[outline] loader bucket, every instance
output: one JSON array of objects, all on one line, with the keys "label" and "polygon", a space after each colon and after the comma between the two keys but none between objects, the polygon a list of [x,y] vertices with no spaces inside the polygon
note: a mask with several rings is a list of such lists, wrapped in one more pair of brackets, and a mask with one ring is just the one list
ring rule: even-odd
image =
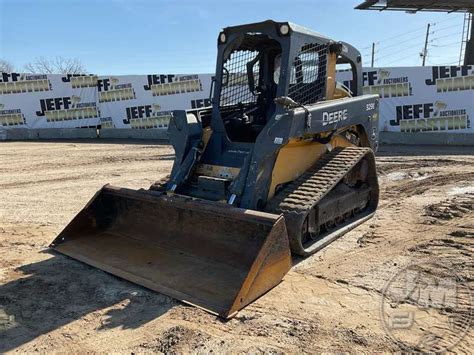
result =
[{"label": "loader bucket", "polygon": [[285,222],[282,216],[237,208],[221,203],[199,200],[177,195],[170,196],[155,191],[126,189],[105,185],[50,245],[56,251],[135,283],[204,309],[225,318],[231,318],[239,310],[278,284],[291,267],[291,258]]}]

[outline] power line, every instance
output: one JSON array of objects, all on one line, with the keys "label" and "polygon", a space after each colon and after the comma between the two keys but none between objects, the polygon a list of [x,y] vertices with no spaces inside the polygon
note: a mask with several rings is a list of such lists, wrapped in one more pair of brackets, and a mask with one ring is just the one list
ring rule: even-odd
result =
[{"label": "power line", "polygon": [[451,33],[446,35],[437,37],[432,39],[430,42],[432,42],[440,39],[449,37],[457,35],[461,35],[461,33],[459,32],[454,32],[456,33]]},{"label": "power line", "polygon": [[398,53],[402,53],[407,52],[407,51],[416,49],[416,51],[417,51],[421,50],[415,47],[407,47],[404,49],[398,50],[390,52],[389,53],[379,57],[376,59],[379,60],[385,58],[390,57],[397,54]]},{"label": "power line", "polygon": [[432,45],[433,47],[440,48],[449,46],[454,45],[460,45],[460,42],[458,41],[454,42],[452,42],[445,44]]},{"label": "power line", "polygon": [[[395,45],[385,47],[382,49],[392,48],[397,47],[398,48],[397,49],[389,51],[388,52],[383,50],[379,48],[375,51],[375,55],[382,52],[384,54],[383,56],[378,58],[379,59],[384,58],[392,54],[397,53],[401,51],[405,51],[407,49],[398,49],[399,46],[415,41],[415,40],[420,42],[421,44],[422,38],[423,37],[418,37],[416,38],[398,43]],[[368,53],[367,53],[362,56],[366,57],[370,57],[372,55]],[[407,46],[405,45],[404,48],[412,48],[412,46]]]},{"label": "power line", "polygon": [[[440,44],[439,41],[446,38],[459,35],[459,31],[453,32],[449,32],[450,29],[456,28],[460,28],[461,24],[458,17],[451,17],[431,23],[431,28],[426,29],[426,25],[414,28],[409,31],[402,33],[376,41],[371,45],[362,48],[364,61],[370,61],[375,54],[375,60],[380,66],[380,61],[385,62],[388,64],[405,60],[413,56],[422,50],[418,48],[418,44],[421,48],[425,33],[428,38],[433,35],[438,36],[431,39],[426,40],[424,52],[422,54],[427,60],[428,54],[428,47],[441,48],[446,48],[456,43]],[[395,43],[389,43],[396,38]],[[381,56],[377,57],[380,53]],[[406,36],[410,36],[408,39]]]},{"label": "power line", "polygon": [[[412,42],[417,41],[422,41],[424,35],[420,34],[419,36],[412,38],[390,45],[382,47],[377,47],[377,49],[375,52],[376,54],[381,52],[381,51],[392,48],[397,48],[405,44],[405,45]],[[393,51],[389,51],[388,54],[384,52],[384,56],[378,58],[376,59],[381,59],[391,55],[391,54],[400,52],[401,51],[406,51],[406,49],[397,49]],[[368,57],[372,55],[368,53],[367,53],[363,56]],[[435,32],[431,30],[430,35],[434,33]],[[432,40],[431,39],[430,43],[434,40],[436,40],[436,38]],[[426,32],[426,27],[425,30]]]},{"label": "power line", "polygon": [[[422,26],[413,28],[412,30],[396,35],[392,37],[385,38],[378,41],[378,43],[383,42],[381,41],[386,41],[399,38],[403,36],[413,34],[414,32],[425,31],[426,29],[426,25],[424,25]],[[456,19],[457,21],[457,18],[452,18],[450,19],[443,20],[436,22],[435,23],[434,21],[433,26],[436,26],[436,24],[439,24],[449,20]],[[363,47],[365,48],[369,48],[372,46],[367,46],[369,47]]]},{"label": "power line", "polygon": [[[389,38],[375,42],[378,46],[380,43],[388,41],[392,39],[401,39],[399,38],[406,36],[404,35],[412,34],[416,32],[420,32],[420,30],[416,31],[413,31],[403,34]],[[372,47],[370,46],[362,48],[362,50],[365,49],[369,49]],[[378,48],[386,48],[389,46],[382,46]],[[410,40],[413,38],[406,40],[405,41],[405,42]]]},{"label": "power line", "polygon": [[[408,31],[394,36],[381,39],[375,42],[377,44],[384,41],[388,41],[393,39],[397,39],[403,36],[410,35],[411,35],[415,32],[423,31],[423,33],[426,29],[426,25],[425,25],[418,27],[414,27],[414,28]],[[458,18],[454,17],[453,18],[449,18],[435,22],[433,22],[432,26],[435,26],[442,23],[452,20],[458,20]],[[366,46],[368,47],[364,47],[361,49],[369,49],[372,47],[370,46]],[[441,30],[444,28],[438,29],[435,28],[435,30]],[[457,25],[457,24],[452,26],[450,27],[458,26]]]},{"label": "power line", "polygon": [[434,26],[438,25],[438,24],[446,22],[450,20],[457,20],[457,18],[455,17],[451,17],[453,18],[446,18],[446,19],[434,22],[433,23]]},{"label": "power line", "polygon": [[[411,42],[415,40],[418,40],[424,36],[422,35],[420,35],[420,36],[412,38],[411,39],[400,42],[397,42],[396,44],[388,46],[383,47],[379,47],[380,50],[390,48],[397,47],[397,46]],[[426,28],[425,29],[426,31]]]},{"label": "power line", "polygon": [[[457,60],[453,62],[452,61],[448,62],[443,62],[440,64],[447,65],[451,65],[458,64],[458,60]],[[438,65],[441,63],[437,62],[433,62],[428,59],[428,63],[432,65]]]},{"label": "power line", "polygon": [[435,32],[439,32],[449,29],[456,27],[462,27],[461,24],[458,24],[450,26],[441,28],[435,28],[434,30]]},{"label": "power line", "polygon": [[410,56],[402,57],[404,58],[399,58],[395,60],[387,62],[384,66],[386,66],[393,63],[402,61],[406,59],[413,58],[411,54]]},{"label": "power line", "polygon": [[430,58],[448,58],[448,59],[452,58],[456,58],[459,56],[457,55],[452,55],[448,56],[440,55],[430,55]]},{"label": "power line", "polygon": [[417,58],[417,59],[419,58],[414,56],[418,53],[420,52],[418,51],[414,52],[409,52],[408,55],[401,57],[391,57],[394,59],[386,61],[388,60],[386,60],[381,62],[379,60],[377,63],[378,66],[386,66],[392,63],[399,62],[400,62],[409,58]]}]

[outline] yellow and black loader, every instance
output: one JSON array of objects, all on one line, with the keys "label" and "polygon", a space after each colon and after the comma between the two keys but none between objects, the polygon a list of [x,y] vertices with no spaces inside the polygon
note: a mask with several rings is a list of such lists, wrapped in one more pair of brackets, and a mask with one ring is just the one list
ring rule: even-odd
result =
[{"label": "yellow and black loader", "polygon": [[[131,281],[227,318],[278,284],[292,266],[291,254],[309,256],[372,216],[376,210],[379,194],[374,155],[378,142],[378,118],[379,96],[362,94],[362,69],[360,53],[347,43],[337,42],[299,26],[284,22],[265,21],[258,23],[225,28],[218,36],[217,68],[211,91],[211,107],[186,111],[173,111],[168,131],[176,156],[170,177],[157,183],[148,190],[133,190],[105,185],[51,244],[52,248],[71,257]],[[336,81],[337,65],[349,66],[353,76],[352,83],[353,92]]]}]

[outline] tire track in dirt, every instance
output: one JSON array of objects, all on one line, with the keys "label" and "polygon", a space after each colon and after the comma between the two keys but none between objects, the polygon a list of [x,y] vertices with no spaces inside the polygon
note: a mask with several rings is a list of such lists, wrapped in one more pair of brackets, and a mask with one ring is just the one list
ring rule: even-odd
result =
[{"label": "tire track in dirt", "polygon": [[[418,157],[400,155],[378,157],[382,193],[380,207],[374,219],[362,225],[311,258],[296,261],[296,265],[281,284],[249,306],[228,322],[162,295],[139,287],[65,257],[45,252],[47,246],[58,232],[92,195],[105,178],[120,186],[143,187],[170,172],[172,149],[164,146],[142,145],[59,143],[14,143],[3,146],[0,162],[7,169],[0,172],[0,183],[11,185],[0,190],[0,261],[0,270],[7,270],[0,282],[0,302],[8,314],[16,315],[17,327],[1,334],[8,347],[0,345],[0,352],[7,350],[25,352],[122,352],[137,353],[162,351],[172,353],[258,353],[387,352],[399,351],[382,328],[379,313],[381,289],[398,270],[413,261],[428,256],[457,263],[466,271],[472,269],[472,211],[455,209],[455,205],[466,208],[459,199],[466,195],[449,197],[448,205],[443,205],[450,190],[472,180],[474,158],[467,156]],[[427,208],[438,211],[448,208],[453,218],[439,218],[427,215]],[[403,172],[401,180],[393,180],[391,173]],[[21,219],[39,221],[45,225],[40,228],[39,223],[21,223]],[[457,350],[464,351],[470,348],[469,343],[462,343]],[[17,220],[18,224],[7,224],[8,220]]]}]

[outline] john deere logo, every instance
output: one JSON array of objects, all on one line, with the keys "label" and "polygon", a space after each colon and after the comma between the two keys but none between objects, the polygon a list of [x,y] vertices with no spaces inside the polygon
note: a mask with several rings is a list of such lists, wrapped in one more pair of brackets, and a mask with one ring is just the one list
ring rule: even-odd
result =
[{"label": "john deere logo", "polygon": [[323,118],[322,125],[325,126],[330,124],[334,124],[347,119],[348,117],[348,111],[349,110],[346,109],[332,112],[323,112]]},{"label": "john deere logo", "polygon": [[406,105],[396,107],[396,119],[390,120],[390,126],[400,126],[401,132],[413,132],[434,131],[457,130],[470,128],[470,121],[466,109],[449,109],[448,104],[439,100],[433,103],[429,103]]},{"label": "john deere logo", "polygon": [[435,86],[438,92],[454,92],[459,91],[474,90],[474,66],[469,65],[467,66],[440,66],[432,68],[432,77],[426,80],[426,86]]}]

